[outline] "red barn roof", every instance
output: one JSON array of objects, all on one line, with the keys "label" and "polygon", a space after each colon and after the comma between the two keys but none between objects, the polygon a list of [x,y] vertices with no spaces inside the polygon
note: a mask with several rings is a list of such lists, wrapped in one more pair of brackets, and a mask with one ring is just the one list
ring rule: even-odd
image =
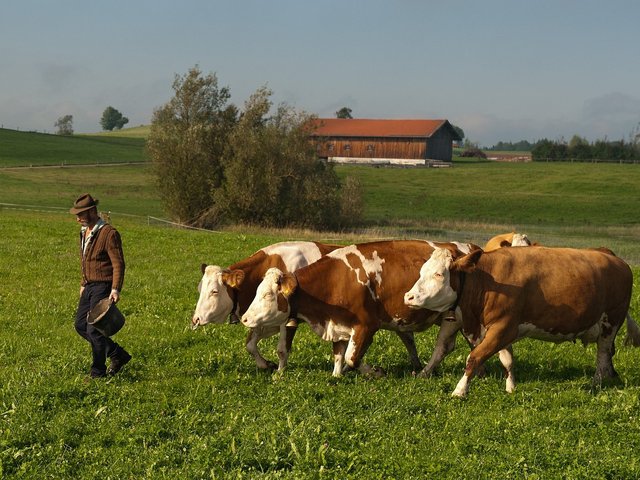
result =
[{"label": "red barn roof", "polygon": [[429,138],[438,130],[446,124],[453,133],[454,139],[457,139],[458,135],[447,120],[443,119],[430,120],[416,119],[349,119],[327,118],[318,118],[313,121],[314,130],[312,136],[337,137],[412,137]]}]

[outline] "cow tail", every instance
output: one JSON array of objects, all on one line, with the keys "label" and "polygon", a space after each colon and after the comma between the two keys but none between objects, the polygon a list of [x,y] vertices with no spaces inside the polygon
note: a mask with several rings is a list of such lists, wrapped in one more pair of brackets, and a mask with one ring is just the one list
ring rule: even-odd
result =
[{"label": "cow tail", "polygon": [[626,320],[627,328],[627,332],[624,343],[625,345],[629,345],[637,347],[640,346],[640,328],[631,316],[630,313],[627,313]]}]

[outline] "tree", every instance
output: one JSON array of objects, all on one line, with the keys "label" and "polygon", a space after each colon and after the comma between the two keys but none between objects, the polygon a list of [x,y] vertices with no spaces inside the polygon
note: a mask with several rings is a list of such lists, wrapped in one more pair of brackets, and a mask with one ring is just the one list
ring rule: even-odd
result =
[{"label": "tree", "polygon": [[456,132],[460,138],[461,140],[458,142],[461,143],[464,141],[465,137],[465,135],[463,130],[461,127],[452,124],[452,127]]},{"label": "tree", "polygon": [[[292,226],[319,228],[330,228],[343,226],[355,218],[346,216],[357,211],[359,192],[352,183],[343,192],[341,183],[331,164],[319,160],[309,139],[310,116],[283,104],[270,117],[272,91],[262,86],[246,103],[240,119],[229,138],[228,148],[225,155],[225,181],[221,188],[214,192],[214,208],[220,209],[218,214],[232,221],[279,227]],[[343,193],[353,196],[350,203],[343,197]]]},{"label": "tree", "polygon": [[228,102],[231,94],[227,87],[220,88],[215,74],[203,75],[196,65],[183,76],[176,75],[173,83],[174,97],[166,104],[154,112],[147,146],[153,163],[159,189],[165,207],[172,218],[182,223],[204,226],[208,226],[217,219],[210,219],[212,204],[212,191],[220,187],[223,179],[222,156],[231,130],[237,121],[237,108]]},{"label": "tree", "polygon": [[341,109],[335,112],[336,118],[343,119],[351,119],[353,118],[352,113],[352,109],[347,107],[342,107]]},{"label": "tree", "polygon": [[73,115],[65,115],[58,118],[54,125],[57,129],[57,135],[73,135]]},{"label": "tree", "polygon": [[104,111],[100,120],[100,124],[104,130],[112,131],[114,128],[119,130],[126,124],[129,122],[129,119],[125,117],[116,109],[110,106],[108,106]]}]

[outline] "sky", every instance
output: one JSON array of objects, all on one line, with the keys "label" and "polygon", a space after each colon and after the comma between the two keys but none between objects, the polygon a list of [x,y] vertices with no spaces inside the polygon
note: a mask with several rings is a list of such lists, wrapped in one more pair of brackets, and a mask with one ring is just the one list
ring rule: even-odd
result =
[{"label": "sky", "polygon": [[232,102],[241,108],[252,93],[265,85],[273,91],[273,104],[286,103],[297,110],[330,118],[342,107],[349,107],[354,118],[445,119],[462,128],[467,139],[484,147],[503,142],[571,139],[576,134],[590,141],[630,139],[640,123],[640,2],[634,0],[453,0],[444,1],[418,0],[111,0],[104,2],[81,0],[5,0],[0,9],[0,125],[4,128],[55,133],[56,119],[72,114],[75,133],[99,133],[101,113],[110,105],[130,119],[126,127],[150,124],[154,110],[172,99],[174,78],[197,65],[204,74],[216,74],[220,86],[230,87]]}]

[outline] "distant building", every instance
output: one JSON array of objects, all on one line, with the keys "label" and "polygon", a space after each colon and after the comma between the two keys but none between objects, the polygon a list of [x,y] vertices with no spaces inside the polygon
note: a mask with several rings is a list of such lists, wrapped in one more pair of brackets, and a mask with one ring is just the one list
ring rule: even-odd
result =
[{"label": "distant building", "polygon": [[320,118],[314,120],[314,128],[311,134],[318,156],[332,162],[343,163],[384,164],[442,166],[450,166],[452,159],[452,142],[462,140],[447,119],[432,120],[412,119],[407,120],[385,119],[352,119]]}]

